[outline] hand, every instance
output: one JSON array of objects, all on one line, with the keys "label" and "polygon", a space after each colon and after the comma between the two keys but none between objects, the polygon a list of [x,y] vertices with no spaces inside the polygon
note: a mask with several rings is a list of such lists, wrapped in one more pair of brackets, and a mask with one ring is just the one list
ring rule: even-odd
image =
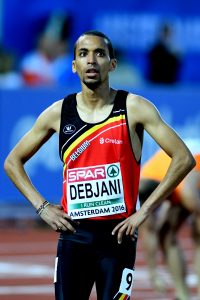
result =
[{"label": "hand", "polygon": [[123,235],[126,234],[126,236],[130,236],[132,240],[135,240],[137,237],[137,230],[138,226],[142,224],[146,218],[146,215],[140,210],[138,210],[138,211],[123,221],[121,222],[113,229],[112,234],[113,235],[115,235],[117,232],[117,239],[119,244],[121,244],[122,243]]},{"label": "hand", "polygon": [[64,212],[62,206],[58,205],[51,205],[51,204],[47,206],[40,215],[43,220],[48,224],[52,227],[51,228],[58,232],[62,231],[66,231],[68,230],[73,232],[74,233],[76,232],[75,228],[71,225],[76,222],[69,216]]}]

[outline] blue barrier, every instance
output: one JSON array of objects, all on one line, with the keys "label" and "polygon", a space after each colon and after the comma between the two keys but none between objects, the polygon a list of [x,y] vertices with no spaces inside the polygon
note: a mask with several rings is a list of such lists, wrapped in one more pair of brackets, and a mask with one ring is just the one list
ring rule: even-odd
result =
[{"label": "blue barrier", "polygon": [[[38,115],[49,105],[55,101],[62,98],[69,93],[77,91],[75,87],[60,87],[56,88],[40,88],[35,89],[27,88],[16,90],[0,90],[0,125],[1,133],[0,137],[1,153],[0,160],[1,164],[0,175],[0,204],[21,203],[26,204],[27,202],[23,196],[19,193],[7,177],[3,169],[3,162],[8,153],[20,138],[32,125]],[[141,88],[133,89],[127,88],[132,92],[139,94],[147,98],[157,106],[165,120],[176,129],[177,132],[185,139],[199,142],[200,138],[200,88],[189,86],[191,87],[174,86],[176,87],[164,87],[146,86]],[[47,144],[43,146],[31,161],[27,163],[26,168],[33,182],[39,191],[50,201],[59,202],[62,191],[62,163],[59,158],[58,149],[58,137],[54,136]],[[155,142],[145,133],[145,138],[143,156],[143,162],[158,148]]]}]

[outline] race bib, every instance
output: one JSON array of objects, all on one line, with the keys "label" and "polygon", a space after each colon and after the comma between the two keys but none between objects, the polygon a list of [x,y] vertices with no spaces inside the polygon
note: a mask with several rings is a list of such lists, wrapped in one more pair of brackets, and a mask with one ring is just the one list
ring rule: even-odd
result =
[{"label": "race bib", "polygon": [[100,165],[83,168],[69,169],[67,171],[67,192],[68,214],[73,218],[77,219],[118,214],[125,212],[126,208],[124,200],[124,195],[121,171],[120,167],[120,163],[114,163],[112,164]]},{"label": "race bib", "polygon": [[123,271],[121,281],[119,290],[116,295],[115,295],[113,299],[116,300],[122,300],[120,299],[126,300],[130,299],[131,294],[132,290],[133,280],[133,276],[134,270],[132,269],[125,268]]}]

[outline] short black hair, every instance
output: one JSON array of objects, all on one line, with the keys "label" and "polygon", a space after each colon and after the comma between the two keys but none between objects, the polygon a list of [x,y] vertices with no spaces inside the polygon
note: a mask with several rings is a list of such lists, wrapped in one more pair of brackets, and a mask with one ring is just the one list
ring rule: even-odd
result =
[{"label": "short black hair", "polygon": [[[108,47],[109,53],[109,55],[111,59],[115,59],[115,52],[112,44],[110,39],[103,33],[99,31],[94,30],[90,30],[88,31],[87,31],[81,34],[78,39],[82,36],[87,35],[96,36],[104,38]],[[77,44],[78,40],[77,40],[75,44],[74,45],[74,60],[76,56],[76,52]]]}]

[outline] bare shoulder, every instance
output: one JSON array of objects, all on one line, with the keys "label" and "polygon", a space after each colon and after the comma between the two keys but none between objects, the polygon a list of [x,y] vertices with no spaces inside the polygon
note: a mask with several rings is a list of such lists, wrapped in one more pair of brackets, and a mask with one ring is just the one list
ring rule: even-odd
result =
[{"label": "bare shoulder", "polygon": [[127,99],[127,110],[129,118],[133,118],[137,121],[142,123],[152,115],[154,115],[154,118],[158,113],[158,111],[156,107],[151,101],[144,97],[137,94],[135,94],[129,93]]},{"label": "bare shoulder", "polygon": [[139,111],[140,110],[144,109],[145,108],[147,109],[153,107],[151,106],[155,107],[153,103],[146,98],[142,96],[137,94],[129,93],[127,99],[127,108],[128,106],[131,110],[131,108],[135,110],[135,109]]},{"label": "bare shoulder", "polygon": [[45,111],[46,113],[47,111],[49,115],[50,114],[53,116],[60,115],[61,111],[62,103],[63,103],[63,99],[56,101],[49,106]]},{"label": "bare shoulder", "polygon": [[40,126],[48,128],[58,132],[59,131],[60,121],[61,111],[63,100],[63,99],[56,101],[49,106],[42,112],[38,118],[37,122]]}]

